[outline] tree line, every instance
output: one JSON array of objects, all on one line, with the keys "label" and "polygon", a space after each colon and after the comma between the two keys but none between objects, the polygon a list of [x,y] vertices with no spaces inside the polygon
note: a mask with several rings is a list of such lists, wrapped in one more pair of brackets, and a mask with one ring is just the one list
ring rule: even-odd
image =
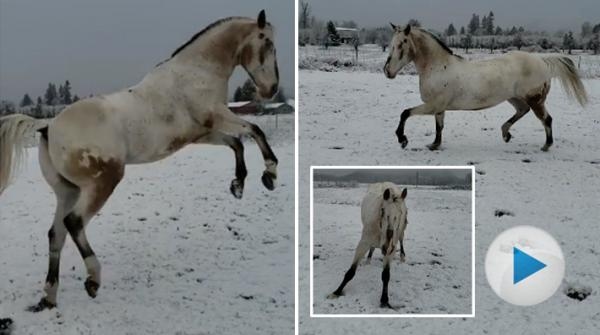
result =
[{"label": "tree line", "polygon": [[[522,26],[502,27],[496,24],[496,15],[491,11],[481,16],[475,13],[472,14],[470,20],[458,28],[452,22],[441,32],[431,30],[441,37],[450,47],[459,48],[464,48],[467,53],[470,48],[483,48],[492,50],[499,49],[530,47],[534,51],[550,50],[555,51],[563,50],[570,53],[574,49],[592,50],[596,54],[600,53],[600,22],[594,25],[589,22],[583,22],[580,34],[576,34],[571,31],[558,30],[552,34],[545,31],[538,32],[528,31]],[[299,23],[299,45],[331,45],[331,37],[335,37],[335,27],[341,26],[351,28],[357,28],[355,21],[320,21],[312,12],[312,8],[308,2],[301,0],[300,4],[298,25]],[[392,31],[389,26],[384,25],[380,27],[360,28],[358,42],[360,44],[378,44],[384,52],[392,36]],[[407,23],[413,26],[421,26],[420,20],[413,18]]]},{"label": "tree line", "polygon": [[29,93],[25,93],[19,103],[17,108],[13,102],[6,100],[0,101],[0,115],[6,115],[20,112],[39,118],[52,116],[66,106],[79,100],[80,99],[78,95],[72,93],[72,87],[70,81],[67,79],[64,83],[57,85],[51,82],[48,85],[43,95],[37,97],[34,101]]}]

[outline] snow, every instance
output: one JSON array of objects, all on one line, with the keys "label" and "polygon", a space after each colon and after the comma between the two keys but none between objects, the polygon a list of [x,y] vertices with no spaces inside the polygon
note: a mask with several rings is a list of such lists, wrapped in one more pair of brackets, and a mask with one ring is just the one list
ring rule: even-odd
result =
[{"label": "snow", "polygon": [[294,169],[293,116],[279,116],[277,129],[274,116],[244,117],[261,125],[279,158],[278,188],[271,192],[265,189],[260,180],[264,166],[262,156],[253,141],[245,140],[248,172],[243,200],[237,200],[229,192],[230,181],[234,178],[234,157],[230,148],[204,145],[190,145],[169,158],[152,164],[128,166],[123,180],[100,213],[87,228],[88,237],[102,265],[102,284],[96,299],[89,298],[84,290],[85,268],[77,250],[69,237],[62,254],[58,308],[34,314],[24,309],[40,299],[47,268],[47,232],[50,226],[55,204],[54,196],[39,172],[36,147],[29,149],[29,161],[17,179],[0,198],[0,227],[2,234],[0,245],[0,317],[10,317],[15,321],[14,334],[273,334],[292,333],[294,325]]},{"label": "snow", "polygon": [[[364,71],[347,71],[331,72],[300,70],[299,75],[299,172],[299,322],[301,334],[321,334],[372,333],[392,329],[404,334],[475,333],[596,334],[600,326],[600,250],[599,239],[600,177],[600,79],[583,79],[590,97],[589,107],[583,109],[567,97],[558,82],[554,82],[547,101],[547,107],[554,120],[553,124],[555,143],[548,153],[540,151],[545,139],[543,126],[531,112],[513,126],[511,143],[502,142],[500,126],[515,113],[508,103],[478,112],[446,112],[442,150],[431,152],[424,146],[434,140],[435,124],[432,116],[416,116],[409,119],[405,127],[409,142],[406,149],[401,148],[394,133],[403,109],[420,104],[417,76],[402,75],[393,80],[386,79],[383,74]],[[476,318],[397,319],[355,319],[309,318],[309,204],[308,171],[310,165],[460,165],[474,164],[476,168]],[[507,228],[525,224],[534,225],[547,231],[558,240],[566,258],[566,273],[563,286],[552,298],[538,305],[526,308],[510,305],[496,296],[487,283],[483,269],[486,250],[496,236]],[[565,293],[571,285],[588,287],[592,292],[582,301],[568,297]],[[407,259],[426,259],[430,252],[424,244],[422,249],[407,252]],[[394,285],[390,293],[395,301],[401,301],[402,293],[412,291],[400,285]],[[347,255],[342,260],[342,269],[348,265]],[[400,266],[392,278],[401,278]],[[368,298],[376,302],[375,290]],[[496,210],[509,215],[495,216]],[[379,270],[375,266],[373,278]],[[449,253],[439,248],[444,255]]]},{"label": "snow", "polygon": [[397,253],[391,264],[390,303],[396,310],[378,308],[382,285],[381,281],[382,257],[379,248],[374,253],[370,264],[361,263],[354,278],[344,290],[345,295],[331,301],[325,297],[336,289],[352,261],[355,249],[361,235],[360,205],[368,186],[363,184],[354,188],[314,188],[313,275],[313,305],[315,314],[471,314],[471,290],[472,286],[471,239],[472,226],[471,213],[471,191],[456,191],[431,188],[415,188],[410,185],[400,185],[410,189],[406,201],[409,223],[406,229],[404,243],[406,262],[401,264]]}]

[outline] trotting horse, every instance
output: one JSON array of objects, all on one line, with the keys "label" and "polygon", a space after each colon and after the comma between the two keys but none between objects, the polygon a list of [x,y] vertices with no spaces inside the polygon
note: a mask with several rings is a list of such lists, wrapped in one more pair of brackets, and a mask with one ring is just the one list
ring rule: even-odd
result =
[{"label": "trotting horse", "polygon": [[432,150],[438,149],[441,145],[445,111],[450,110],[481,110],[497,105],[506,100],[516,108],[516,114],[502,125],[502,135],[505,143],[511,140],[510,127],[532,109],[545,128],[546,136],[546,143],[541,149],[546,152],[553,143],[552,130],[552,118],[548,113],[544,104],[550,88],[551,78],[559,77],[566,92],[584,106],[587,101],[587,95],[576,68],[568,57],[555,55],[539,56],[521,52],[513,52],[494,59],[475,61],[468,61],[456,55],[441,41],[426,30],[408,25],[403,29],[392,24],[394,32],[390,45],[390,52],[384,67],[384,74],[392,80],[407,63],[414,62],[419,76],[419,91],[424,104],[404,110],[395,134],[403,149],[409,143],[404,131],[406,119],[414,115],[434,115],[436,123],[436,135],[433,143],[427,146]]},{"label": "trotting horse", "polygon": [[35,312],[56,307],[60,256],[68,232],[76,245],[85,263],[88,275],[84,285],[88,295],[94,299],[100,286],[100,265],[86,237],[85,228],[89,221],[103,206],[124,175],[125,165],[152,162],[165,158],[190,143],[206,143],[231,146],[236,155],[236,178],[231,182],[230,190],[236,198],[241,198],[246,174],[242,144],[238,136],[248,134],[256,141],[263,155],[266,167],[262,177],[263,184],[270,190],[274,189],[277,160],[260,128],[238,117],[227,108],[228,81],[235,67],[241,65],[256,85],[260,96],[270,98],[277,92],[279,79],[272,27],[266,20],[265,12],[261,11],[257,19],[230,17],[212,23],[175,51],[169,59],[158,65],[135,86],[112,94],[85,99],[69,106],[49,123],[22,115],[14,115],[0,118],[0,192],[6,188],[13,169],[23,151],[25,134],[40,130],[39,159],[43,175],[54,191],[57,199],[57,207],[53,223],[48,233],[49,243],[49,266],[44,288],[46,295],[28,310]]},{"label": "trotting horse", "polygon": [[354,277],[358,263],[369,250],[368,261],[369,261],[375,248],[381,248],[383,256],[383,269],[381,277],[383,286],[380,302],[380,307],[394,308],[389,304],[388,291],[388,285],[390,278],[390,262],[399,242],[400,246],[401,263],[405,258],[403,245],[404,233],[407,223],[407,208],[405,204],[407,189],[400,190],[395,184],[387,182],[370,185],[361,205],[361,216],[363,227],[361,238],[356,249],[351,266],[345,274],[342,282],[334,292],[328,295],[329,300],[342,296],[344,287]]}]

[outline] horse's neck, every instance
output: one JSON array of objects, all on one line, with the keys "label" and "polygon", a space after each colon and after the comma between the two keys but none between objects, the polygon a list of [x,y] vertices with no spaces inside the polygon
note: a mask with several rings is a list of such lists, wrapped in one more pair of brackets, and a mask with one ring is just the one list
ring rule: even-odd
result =
[{"label": "horse's neck", "polygon": [[169,60],[159,65],[151,72],[137,85],[140,91],[154,96],[158,93],[165,100],[175,97],[184,97],[189,106],[198,106],[200,102],[204,104],[219,103],[225,103],[227,99],[228,82],[235,68],[239,63],[239,46],[253,29],[253,25],[247,20],[234,20],[223,23],[211,29],[199,37]]},{"label": "horse's neck", "polygon": [[451,55],[447,52],[435,41],[421,32],[413,38],[414,50],[413,60],[416,68],[419,75],[424,75],[438,67],[446,65],[450,62]]},{"label": "horse's neck", "polygon": [[240,46],[254,28],[255,24],[251,21],[244,19],[237,19],[231,21],[225,22],[207,31],[173,57],[169,62],[189,65],[205,71],[210,71],[228,78],[230,77],[235,67],[241,63],[238,57]]}]

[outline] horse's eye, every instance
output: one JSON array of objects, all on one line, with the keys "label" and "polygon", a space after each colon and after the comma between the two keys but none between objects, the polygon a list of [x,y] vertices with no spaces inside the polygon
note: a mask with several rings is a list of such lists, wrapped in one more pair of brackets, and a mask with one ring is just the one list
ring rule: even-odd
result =
[{"label": "horse's eye", "polygon": [[407,42],[407,38],[406,40],[405,38],[403,42]]}]

